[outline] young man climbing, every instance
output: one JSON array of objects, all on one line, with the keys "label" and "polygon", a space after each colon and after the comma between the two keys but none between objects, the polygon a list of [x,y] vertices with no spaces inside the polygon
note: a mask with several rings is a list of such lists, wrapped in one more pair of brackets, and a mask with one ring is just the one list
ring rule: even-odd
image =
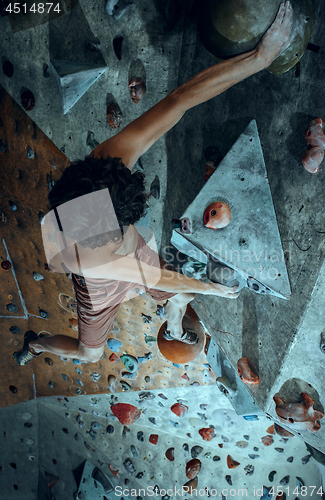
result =
[{"label": "young man climbing", "polygon": [[[19,364],[23,365],[44,352],[96,363],[101,357],[112,325],[120,304],[131,289],[142,283],[147,291],[158,301],[167,301],[163,309],[167,324],[165,338],[192,344],[197,342],[196,334],[190,330],[183,332],[182,321],[187,305],[197,293],[216,295],[227,298],[237,298],[236,288],[228,288],[219,284],[202,282],[159,267],[158,255],[147,245],[134,226],[143,214],[146,204],[143,175],[138,172],[131,174],[131,170],[138,158],[146,152],[155,142],[178,122],[187,110],[216,96],[242,80],[268,67],[279,54],[289,46],[292,20],[292,5],[288,2],[281,4],[276,19],[253,50],[219,63],[201,72],[179,87],[113,137],[98,145],[87,159],[72,163],[56,183],[49,195],[50,208],[57,222],[56,240],[64,263],[72,273],[77,302],[79,339],[61,335],[40,338],[32,331],[26,332],[23,348],[13,354]],[[62,209],[73,200],[85,200],[81,210],[66,210],[66,215],[71,231],[67,232],[62,228],[64,217]],[[114,216],[104,232],[102,224],[103,213],[108,213],[113,205]],[[93,210],[102,195],[101,210]],[[65,244],[60,246],[60,240],[65,239]],[[96,198],[89,195],[96,192]]]}]

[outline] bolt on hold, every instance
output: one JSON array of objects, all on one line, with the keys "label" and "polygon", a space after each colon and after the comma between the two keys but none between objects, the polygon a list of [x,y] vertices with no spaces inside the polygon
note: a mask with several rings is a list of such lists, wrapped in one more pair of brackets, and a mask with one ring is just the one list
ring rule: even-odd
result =
[{"label": "bolt on hold", "polygon": [[6,305],[6,309],[10,312],[16,312],[17,308],[17,306],[15,304],[11,303]]},{"label": "bolt on hold", "polygon": [[1,268],[6,271],[9,271],[11,268],[12,267],[10,261],[6,260],[3,260],[1,263]]},{"label": "bolt on hold", "polygon": [[47,319],[49,316],[49,314],[44,310],[38,307],[39,309],[39,313],[42,318]]}]

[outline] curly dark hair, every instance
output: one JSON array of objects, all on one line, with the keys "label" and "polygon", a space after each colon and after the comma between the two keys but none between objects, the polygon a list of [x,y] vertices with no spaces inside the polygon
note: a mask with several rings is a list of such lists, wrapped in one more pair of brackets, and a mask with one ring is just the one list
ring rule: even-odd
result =
[{"label": "curly dark hair", "polygon": [[[69,234],[84,247],[95,248],[103,246],[112,241],[119,242],[123,236],[123,226],[128,226],[137,222],[145,214],[147,197],[144,191],[144,174],[138,172],[132,173],[122,162],[120,158],[97,158],[88,155],[84,160],[77,160],[70,164],[55,183],[48,196],[49,209],[52,210],[67,202],[89,193],[108,188],[120,229],[100,234],[96,234],[106,213],[108,213],[107,207],[102,206],[100,215],[96,214],[97,219],[94,225],[94,217],[91,201],[86,198],[86,203],[82,205],[83,214],[78,214],[78,218],[68,213],[69,222],[73,227],[73,234]],[[88,238],[83,238],[86,232]]]}]

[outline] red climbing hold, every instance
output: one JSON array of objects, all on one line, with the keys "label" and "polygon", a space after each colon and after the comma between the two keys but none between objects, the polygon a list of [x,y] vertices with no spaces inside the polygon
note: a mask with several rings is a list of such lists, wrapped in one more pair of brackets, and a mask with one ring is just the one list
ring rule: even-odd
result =
[{"label": "red climbing hold", "polygon": [[239,376],[244,383],[247,384],[251,385],[258,384],[259,382],[259,377],[253,373],[249,365],[247,357],[243,357],[237,361],[238,372]]},{"label": "red climbing hold", "polygon": [[151,434],[149,438],[149,442],[152,444],[156,445],[158,441],[159,436],[156,434]]},{"label": "red climbing hold", "polygon": [[173,413],[179,417],[183,417],[188,411],[188,407],[187,406],[180,403],[175,403],[175,404],[170,407],[172,408],[170,408]]},{"label": "red climbing hold", "polygon": [[188,479],[192,479],[196,478],[199,473],[201,469],[201,461],[197,459],[191,459],[186,465],[186,475]]},{"label": "red climbing hold", "polygon": [[266,446],[270,446],[274,441],[272,436],[268,435],[269,436],[265,436],[261,438],[261,442]]},{"label": "red climbing hold", "polygon": [[110,471],[114,474],[114,476],[118,477],[119,471],[120,473],[119,469],[114,467],[110,464],[109,463],[109,467]]},{"label": "red climbing hold", "polygon": [[132,405],[125,403],[118,403],[110,407],[113,413],[123,425],[128,425],[133,423],[139,418],[141,414],[140,410],[136,407]]},{"label": "red climbing hold", "polygon": [[203,440],[207,441],[211,441],[212,439],[216,437],[216,435],[214,431],[214,429],[210,428],[203,428],[198,431],[201,436]]}]

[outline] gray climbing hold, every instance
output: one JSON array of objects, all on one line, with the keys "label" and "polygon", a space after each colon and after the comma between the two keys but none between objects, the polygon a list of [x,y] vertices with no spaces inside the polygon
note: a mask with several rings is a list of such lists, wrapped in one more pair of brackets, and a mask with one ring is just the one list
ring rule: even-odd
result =
[{"label": "gray climbing hold", "polygon": [[9,206],[10,210],[15,211],[17,211],[17,207],[15,203],[10,200],[9,201]]},{"label": "gray climbing hold", "polygon": [[260,500],[269,500],[273,497],[273,493],[271,493],[271,491],[273,487],[267,487],[263,486],[263,494],[261,498],[260,496]]},{"label": "gray climbing hold", "polygon": [[253,454],[248,454],[248,455],[251,459],[255,459],[259,457],[259,455]]},{"label": "gray climbing hold", "polygon": [[191,448],[191,454],[192,458],[195,458],[201,454],[203,450],[203,447],[196,445]]},{"label": "gray climbing hold", "polygon": [[274,449],[279,453],[283,453],[284,451],[284,449],[283,448],[275,447]]},{"label": "gray climbing hold", "polygon": [[187,443],[184,443],[182,447],[184,452],[184,453],[186,459],[189,455],[189,448]]},{"label": "gray climbing hold", "polygon": [[294,458],[295,457],[291,456],[287,458],[287,461],[290,463],[292,463],[294,459]]},{"label": "gray climbing hold", "polygon": [[286,485],[289,484],[290,478],[290,476],[288,475],[286,476],[285,476],[280,480],[280,484],[282,485]]},{"label": "gray climbing hold", "polygon": [[232,485],[232,480],[230,475],[226,475],[225,478],[226,480],[229,485]]},{"label": "gray climbing hold", "polygon": [[99,373],[95,372],[90,375],[90,376],[95,383],[97,383],[101,376]]},{"label": "gray climbing hold", "polygon": [[11,326],[10,329],[9,329],[12,334],[18,334],[20,333],[20,329],[16,326]]},{"label": "gray climbing hold", "polygon": [[254,466],[250,464],[248,464],[248,465],[244,467],[245,472],[246,470],[246,475],[250,476],[251,475],[254,473]]},{"label": "gray climbing hold", "polygon": [[10,312],[16,312],[17,308],[17,306],[15,304],[11,303],[6,305],[6,309]]},{"label": "gray climbing hold", "polygon": [[128,355],[124,355],[120,358],[127,370],[131,373],[132,373],[136,372],[138,368],[138,364],[137,360],[134,356]]},{"label": "gray climbing hold", "polygon": [[30,159],[34,158],[34,152],[30,147],[27,151],[27,157]]},{"label": "gray climbing hold", "polygon": [[82,420],[80,415],[77,415],[76,420],[79,425],[79,427],[80,429],[84,427],[84,423],[83,420]]},{"label": "gray climbing hold", "polygon": [[39,308],[39,312],[40,316],[44,319],[46,319],[50,316],[49,315],[45,310]]},{"label": "gray climbing hold", "polygon": [[156,425],[156,421],[155,417],[149,417],[148,419],[152,424]]},{"label": "gray climbing hold", "polygon": [[151,316],[147,315],[146,315],[142,313],[141,316],[142,314],[142,319],[145,324],[149,324],[153,322],[151,321],[153,321]]},{"label": "gray climbing hold", "polygon": [[296,475],[296,486],[300,489],[305,486],[305,484],[302,478],[301,477],[297,477]]},{"label": "gray climbing hold", "polygon": [[131,460],[132,459],[126,458],[123,463],[124,466],[129,475],[130,475],[134,474],[135,470]]},{"label": "gray climbing hold", "polygon": [[143,400],[147,400],[147,399],[151,400],[155,398],[155,395],[153,393],[149,392],[143,392],[139,393],[139,399],[143,401]]},{"label": "gray climbing hold", "polygon": [[126,440],[127,435],[130,433],[130,429],[126,426],[123,427],[122,436],[123,440]]},{"label": "gray climbing hold", "polygon": [[107,66],[87,63],[78,62],[52,59],[51,62],[52,71],[56,81],[60,97],[63,114],[66,114],[72,107],[87,91],[99,78],[107,69]]},{"label": "gray climbing hold", "polygon": [[91,425],[91,429],[93,430],[97,430],[100,426],[101,425],[97,422],[92,422]]},{"label": "gray climbing hold", "polygon": [[275,472],[274,470],[270,472],[268,478],[270,482],[273,482],[275,474],[276,474],[276,470]]},{"label": "gray climbing hold", "polygon": [[137,434],[137,439],[142,442],[144,441],[144,435],[142,431],[139,431]]},{"label": "gray climbing hold", "polygon": [[144,472],[139,472],[135,477],[138,479],[142,479],[144,475]]},{"label": "gray climbing hold", "polygon": [[136,458],[138,458],[138,453],[134,445],[131,445],[131,449],[132,455]]},{"label": "gray climbing hold", "polygon": [[325,331],[321,333],[320,348],[321,351],[324,355],[325,353]]},{"label": "gray climbing hold", "polygon": [[132,3],[128,3],[123,0],[119,0],[115,6],[114,5],[113,13],[112,15],[115,20],[119,20],[134,4],[132,1]]},{"label": "gray climbing hold", "polygon": [[106,428],[106,432],[110,434],[112,434],[114,432],[114,428],[112,424],[111,426],[110,423]]},{"label": "gray climbing hold", "polygon": [[80,379],[76,379],[76,383],[81,386],[83,387],[83,383]]},{"label": "gray climbing hold", "polygon": [[35,272],[33,272],[33,277],[35,281],[39,281],[44,279],[44,276],[39,273]]},{"label": "gray climbing hold", "polygon": [[213,457],[213,461],[220,461],[220,457],[216,455],[214,456]]}]

